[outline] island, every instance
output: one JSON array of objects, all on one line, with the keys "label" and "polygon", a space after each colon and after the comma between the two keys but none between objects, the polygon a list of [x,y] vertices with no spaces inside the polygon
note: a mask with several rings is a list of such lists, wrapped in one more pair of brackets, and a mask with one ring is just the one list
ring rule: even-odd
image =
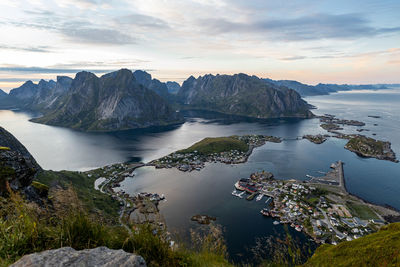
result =
[{"label": "island", "polygon": [[329,135],[323,135],[319,134],[317,135],[305,135],[304,134],[303,139],[306,139],[316,144],[320,144],[324,143],[327,139],[328,136],[329,138]]},{"label": "island", "polygon": [[343,241],[350,241],[376,231],[386,222],[386,218],[390,219],[400,213],[391,209],[369,203],[348,193],[345,186],[343,162],[339,161],[331,164],[331,170],[321,177],[313,177],[308,175],[309,180],[302,181],[296,180],[276,180],[269,173],[261,172],[251,174],[249,178],[240,179],[234,184],[235,189],[231,194],[236,197],[243,198],[247,194],[246,199],[251,201],[254,197],[259,202],[266,196],[265,207],[260,212],[262,216],[275,218],[274,225],[287,224],[299,231],[303,231],[318,243],[326,243],[337,244]]},{"label": "island", "polygon": [[398,161],[394,152],[391,148],[391,143],[387,141],[376,140],[372,138],[360,135],[357,135],[349,140],[345,147],[347,149],[353,152],[362,157],[373,158],[392,161],[397,163]]},{"label": "island", "polygon": [[194,221],[198,222],[200,224],[210,224],[212,220],[213,221],[216,221],[216,218],[211,216],[205,215],[195,215],[191,217],[191,220]]},{"label": "island", "polygon": [[278,137],[261,135],[244,135],[242,136],[238,136],[206,138],[196,143],[189,148],[177,151],[159,159],[152,161],[148,165],[158,168],[172,168],[174,167],[181,171],[187,171],[200,170],[205,167],[205,163],[210,162],[219,162],[227,164],[238,164],[246,162],[248,158],[251,154],[254,148],[261,146],[268,142],[280,143],[282,139]]}]

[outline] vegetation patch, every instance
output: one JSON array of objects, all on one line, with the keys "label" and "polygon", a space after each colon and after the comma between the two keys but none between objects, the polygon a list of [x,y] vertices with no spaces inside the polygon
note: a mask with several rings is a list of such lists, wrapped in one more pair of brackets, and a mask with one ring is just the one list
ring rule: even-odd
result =
[{"label": "vegetation patch", "polygon": [[337,245],[337,246],[325,244],[318,248],[312,257],[303,266],[398,266],[400,262],[400,222],[383,227],[376,233],[371,234],[349,242],[344,242]]},{"label": "vegetation patch", "polygon": [[178,151],[180,153],[192,153],[196,151],[201,154],[208,155],[214,153],[228,152],[234,150],[242,152],[248,152],[249,146],[245,142],[238,139],[234,137],[219,137],[215,138],[206,138],[196,143],[190,147],[186,149]]},{"label": "vegetation patch", "polygon": [[349,202],[346,202],[347,205],[351,211],[352,214],[361,219],[367,220],[372,219],[379,219],[375,212],[369,207],[369,206],[348,201]]}]

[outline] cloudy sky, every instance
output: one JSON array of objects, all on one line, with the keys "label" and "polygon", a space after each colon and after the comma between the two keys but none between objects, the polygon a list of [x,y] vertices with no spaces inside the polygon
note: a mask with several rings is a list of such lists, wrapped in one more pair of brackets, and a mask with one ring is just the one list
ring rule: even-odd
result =
[{"label": "cloudy sky", "polygon": [[365,0],[361,1],[345,0],[299,0],[287,1],[265,0],[82,0],[29,0],[0,0],[0,88],[8,90],[19,85],[26,80],[53,79],[60,74],[72,76],[79,70],[90,70],[100,75],[105,72],[123,68],[147,70],[155,77],[163,81],[170,80],[182,81],[190,75],[198,76],[208,73],[235,73],[242,72],[275,79],[293,79],[312,84],[320,82],[351,83],[400,83],[400,0]]}]

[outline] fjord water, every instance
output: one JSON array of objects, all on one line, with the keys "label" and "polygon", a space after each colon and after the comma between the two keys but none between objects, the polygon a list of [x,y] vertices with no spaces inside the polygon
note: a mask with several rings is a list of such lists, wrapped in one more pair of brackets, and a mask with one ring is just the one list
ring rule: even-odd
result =
[{"label": "fjord water", "polygon": [[[142,191],[164,193],[168,201],[161,204],[161,211],[165,218],[170,231],[187,233],[188,229],[198,226],[189,219],[196,214],[205,214],[217,217],[217,223],[223,225],[230,255],[235,259],[241,259],[240,254],[248,254],[243,248],[254,246],[256,237],[283,232],[282,225],[274,226],[272,219],[262,217],[258,212],[264,205],[264,200],[258,202],[235,198],[231,194],[234,182],[240,178],[247,177],[254,171],[265,170],[273,172],[278,179],[306,179],[306,174],[318,176],[320,171],[327,171],[331,163],[338,160],[344,161],[346,187],[352,193],[374,203],[387,204],[400,210],[400,164],[372,159],[361,158],[343,148],[347,141],[333,138],[320,145],[296,138],[305,134],[327,133],[320,128],[318,119],[302,120],[274,120],[257,122],[206,113],[188,114],[186,124],[164,128],[158,128],[110,133],[83,133],[61,128],[35,124],[28,121],[32,114],[9,111],[0,111],[0,124],[17,137],[28,149],[45,169],[56,169],[84,170],[117,162],[142,160],[146,162],[187,146],[205,137],[250,134],[262,134],[282,137],[286,140],[279,144],[269,143],[254,150],[247,163],[239,165],[208,164],[202,171],[186,173],[171,169],[156,170],[151,167],[137,168],[135,177],[124,181],[121,187],[127,192],[132,194]],[[364,134],[378,139],[391,141],[393,150],[400,155],[400,89],[374,91],[366,90],[335,93],[327,96],[307,97],[307,101],[318,108],[312,112],[319,115],[326,113],[335,114],[340,118],[361,120],[366,123]],[[357,127],[347,126],[344,132],[356,132]],[[298,237],[305,240],[304,234],[292,233]],[[379,116],[382,118],[372,118],[367,115]]]}]

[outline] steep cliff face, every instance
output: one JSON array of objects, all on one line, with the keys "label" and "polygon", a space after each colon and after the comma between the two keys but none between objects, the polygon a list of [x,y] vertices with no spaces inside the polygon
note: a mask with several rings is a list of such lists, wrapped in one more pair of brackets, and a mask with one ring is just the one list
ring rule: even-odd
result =
[{"label": "steep cliff face", "polygon": [[41,169],[35,160],[25,147],[12,135],[0,126],[0,195],[4,195],[7,194],[7,182],[10,186],[10,188],[16,191],[20,191],[29,186],[36,175]]},{"label": "steep cliff face", "polygon": [[301,99],[300,95],[293,90],[283,87],[279,87],[272,84],[269,84],[255,76],[249,76],[245,74],[237,74],[232,76],[228,75],[206,75],[197,79],[192,76],[184,82],[177,96],[183,104],[193,108],[216,111],[223,113],[260,118],[294,117],[307,118],[312,116],[307,103]]},{"label": "steep cliff face", "polygon": [[81,72],[77,74],[71,85],[69,92],[61,99],[57,103],[57,108],[40,118],[32,120],[35,122],[68,127],[82,130],[95,131],[106,131],[149,127],[177,123],[182,121],[180,114],[176,112],[159,96],[154,92],[146,88],[137,82],[131,71],[125,69],[104,75],[100,78],[93,74],[88,72]]},{"label": "steep cliff face", "polygon": [[168,89],[165,83],[163,83],[156,79],[152,79],[152,76],[148,73],[144,71],[138,70],[136,70],[133,74],[133,75],[138,83],[149,89],[153,91],[166,100],[168,100],[169,96]]}]

